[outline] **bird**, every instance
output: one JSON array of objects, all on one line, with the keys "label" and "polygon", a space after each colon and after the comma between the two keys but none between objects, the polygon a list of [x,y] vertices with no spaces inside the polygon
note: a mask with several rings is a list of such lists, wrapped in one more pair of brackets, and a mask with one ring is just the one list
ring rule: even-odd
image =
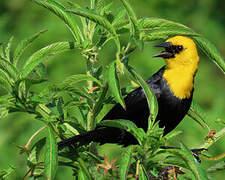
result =
[{"label": "bird", "polygon": [[[182,120],[187,113],[191,105],[194,89],[194,78],[198,69],[199,59],[197,48],[194,42],[190,37],[182,36],[174,36],[155,46],[158,48],[164,48],[164,50],[153,56],[155,58],[160,57],[165,60],[165,65],[161,68],[146,81],[152,90],[156,97],[158,102],[158,113],[156,119],[159,123],[159,128],[164,128],[163,133],[164,136],[173,130]],[[126,110],[118,103],[103,117],[102,121],[107,120],[112,120],[123,119],[132,121],[138,128],[142,128],[146,133],[148,125],[149,109],[146,97],[142,87],[138,87],[138,88],[129,93],[124,99]],[[107,143],[112,143],[126,146],[138,144],[137,139],[130,133],[122,129],[114,127],[98,126],[94,130],[88,131],[70,138],[58,142],[58,149],[60,150],[68,146],[78,146],[92,142],[97,142],[101,145]]]}]

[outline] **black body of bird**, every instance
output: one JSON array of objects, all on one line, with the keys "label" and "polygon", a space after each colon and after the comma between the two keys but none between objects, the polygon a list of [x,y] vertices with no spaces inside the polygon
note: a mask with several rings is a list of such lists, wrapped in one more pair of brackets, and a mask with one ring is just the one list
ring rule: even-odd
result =
[{"label": "black body of bird", "polygon": [[[155,47],[164,47],[166,50],[153,57],[162,57],[166,60],[166,65],[153,75],[147,82],[147,83],[151,88],[157,98],[159,110],[156,121],[159,121],[159,127],[164,127],[164,135],[170,132],[177,126],[187,113],[190,107],[193,95],[193,80],[198,67],[198,56],[195,44],[191,39],[181,36],[176,36],[169,39],[165,42]],[[126,110],[124,110],[120,104],[116,104],[102,120],[109,120],[124,119],[129,120],[135,123],[137,127],[142,128],[146,131],[148,126],[149,109],[146,97],[142,88],[139,87],[127,95],[124,100],[126,105]],[[83,144],[87,144],[93,141],[101,144],[108,143],[114,143],[126,146],[133,144],[138,144],[138,142],[134,136],[128,132],[122,129],[110,127],[97,126],[94,130],[63,140],[58,143],[58,148],[61,149],[67,146],[74,145],[79,143]]]}]

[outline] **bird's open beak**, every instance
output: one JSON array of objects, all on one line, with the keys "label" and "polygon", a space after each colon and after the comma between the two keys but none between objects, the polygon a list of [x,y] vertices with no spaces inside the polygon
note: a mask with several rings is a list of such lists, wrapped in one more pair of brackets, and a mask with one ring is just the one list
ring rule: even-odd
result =
[{"label": "bird's open beak", "polygon": [[158,45],[153,46],[156,47],[161,47],[165,48],[165,51],[160,52],[160,53],[153,56],[153,59],[155,57],[170,58],[174,57],[174,53],[172,51],[168,51],[171,49],[172,45],[172,43],[170,42],[164,42]]}]

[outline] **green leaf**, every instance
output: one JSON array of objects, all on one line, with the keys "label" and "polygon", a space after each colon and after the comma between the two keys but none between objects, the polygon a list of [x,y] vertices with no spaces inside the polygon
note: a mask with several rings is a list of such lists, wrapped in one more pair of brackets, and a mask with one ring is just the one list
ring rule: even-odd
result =
[{"label": "green leaf", "polygon": [[[163,162],[164,165],[167,166],[176,166],[181,168],[186,171],[190,168],[188,166],[187,164],[189,163],[186,163],[186,160],[182,159],[181,155],[179,153],[175,153],[175,152],[170,154],[169,155],[167,151],[158,151],[158,153],[161,154],[161,158],[159,154],[159,159],[160,157],[162,160],[162,156],[168,155],[167,156]],[[193,174],[192,177],[194,177]],[[171,155],[172,154],[174,155]]]},{"label": "green leaf", "polygon": [[114,26],[114,27],[116,30],[117,34],[125,33],[128,32],[126,33],[130,32],[130,26],[132,25],[129,24],[129,20],[125,19],[121,19],[121,20],[117,22]]},{"label": "green leaf", "polygon": [[102,91],[102,92],[99,98],[95,104],[93,111],[94,120],[97,120],[94,118],[96,118],[98,114],[101,110],[103,107],[103,103],[105,99],[105,97],[108,91],[108,85],[105,85],[107,86],[103,88]]},{"label": "green leaf", "polygon": [[186,26],[182,24],[171,21],[165,19],[157,18],[151,17],[153,18],[143,18],[139,20],[139,24],[140,28],[145,29],[149,29],[159,27],[163,27],[185,29],[191,29]]},{"label": "green leaf", "polygon": [[197,180],[206,180],[208,179],[207,176],[206,172],[205,172],[201,166],[202,165],[198,162],[197,161],[194,157],[189,149],[182,143],[181,144],[182,152],[182,156],[186,161],[187,162],[190,169],[194,175]]},{"label": "green leaf", "polygon": [[64,120],[64,114],[63,105],[63,101],[62,97],[60,97],[57,102],[57,105],[56,106],[59,114],[60,120]]},{"label": "green leaf", "polygon": [[[1,86],[6,90],[9,92],[12,92],[12,88],[8,81],[3,77],[0,77],[0,86]],[[1,74],[1,73],[0,72],[0,74]]]},{"label": "green leaf", "polygon": [[225,61],[221,54],[219,52],[214,45],[210,41],[203,37],[194,37],[192,38],[196,41],[199,46],[208,57],[221,69],[224,74],[225,74]]},{"label": "green leaf", "polygon": [[[84,41],[82,43],[84,48],[86,48],[84,44],[85,40],[87,42],[89,39],[90,41],[88,34],[88,23],[85,18],[81,16],[81,18],[80,16],[81,21],[83,28],[82,26],[84,37]],[[72,8],[80,8],[82,7],[78,4],[74,2],[69,1],[68,3],[71,7]]]},{"label": "green leaf", "polygon": [[100,86],[102,87],[102,83],[97,79],[94,77],[90,75],[84,74],[75,74],[77,75],[73,75],[67,78],[63,81],[63,85],[67,86],[66,85],[72,86],[73,85],[74,85],[79,82],[84,81],[92,81],[96,83]]},{"label": "green leaf", "polygon": [[212,141],[207,141],[199,148],[206,148],[207,149],[208,148],[220,139],[225,136],[225,128],[221,129],[220,131],[216,132],[216,133],[213,137],[214,140]]},{"label": "green leaf", "polygon": [[20,78],[24,78],[27,77],[30,72],[37,66],[41,63],[47,58],[56,54],[67,51],[75,48],[73,47],[77,45],[72,42],[57,42],[52,44],[51,44],[37,51],[31,56],[30,57],[27,61],[23,68],[23,70],[20,76]]},{"label": "green leaf", "polygon": [[18,73],[15,67],[8,61],[6,59],[0,58],[0,69],[1,69],[6,72],[11,79],[16,80]]},{"label": "green leaf", "polygon": [[129,171],[132,155],[133,148],[134,147],[130,146],[126,148],[123,153],[121,157],[120,164],[120,168],[119,170],[120,174],[120,178],[121,180],[125,180],[127,179],[128,169]]},{"label": "green leaf", "polygon": [[88,178],[85,173],[83,169],[79,169],[77,175],[77,180],[84,180],[88,179]]},{"label": "green leaf", "polygon": [[91,10],[78,8],[74,8],[72,9],[68,9],[67,11],[72,13],[86,18],[90,20],[103,27],[111,33],[114,38],[116,44],[118,49],[119,49],[120,52],[120,42],[118,38],[118,35],[117,35],[115,30],[113,26],[111,24],[105,17],[98,14]]},{"label": "green leaf", "polygon": [[133,10],[130,4],[125,0],[121,0],[121,2],[122,2],[124,6],[127,11],[129,17],[133,27],[133,35],[135,39],[139,39],[139,32],[138,21],[134,11]]},{"label": "green leaf", "polygon": [[46,143],[46,137],[42,138],[35,143],[32,147],[32,152],[34,148],[35,154],[35,159],[39,162],[40,161],[39,157],[40,159],[42,149],[43,149]]},{"label": "green leaf", "polygon": [[11,166],[9,166],[9,168],[5,170],[0,170],[0,178],[1,180],[8,179],[11,174],[15,171],[15,167]]},{"label": "green leaf", "polygon": [[51,111],[50,109],[43,104],[38,104],[38,107],[37,105],[35,111],[39,113],[40,113],[41,116],[46,120],[51,121],[50,117]]},{"label": "green leaf", "polygon": [[223,171],[224,173],[225,169],[225,160],[223,161],[222,161],[214,165],[207,169],[207,173],[217,173]]},{"label": "green leaf", "polygon": [[[26,78],[22,78],[24,79],[19,79],[19,80],[15,82],[15,86],[14,86],[17,91],[18,91],[22,90],[20,91],[24,93],[23,94],[25,97],[26,98],[29,91],[31,87],[32,86],[36,84],[39,84],[47,81],[47,79],[36,79]],[[23,85],[20,84],[22,83]]]},{"label": "green leaf", "polygon": [[36,147],[33,147],[31,151],[30,151],[28,156],[27,159],[29,163],[28,166],[31,168],[33,168],[35,163],[36,165],[38,163],[38,159],[36,157]]},{"label": "green leaf", "polygon": [[46,145],[45,162],[45,173],[47,177],[48,180],[53,180],[55,176],[57,170],[58,162],[58,155],[56,139],[52,129],[50,128],[52,127],[48,127],[48,135],[46,141]]},{"label": "green leaf", "polygon": [[70,92],[79,96],[79,97],[83,97],[88,99],[89,100],[94,103],[95,101],[90,94],[91,93],[88,93],[85,89],[81,88],[78,88],[80,89],[73,87],[75,86],[66,86],[62,87],[60,84],[58,87],[55,87],[51,89],[51,90],[55,92],[66,91]]},{"label": "green leaf", "polygon": [[134,71],[134,69],[129,66],[127,66],[128,71],[130,72],[134,79],[136,79],[137,83],[143,88],[145,95],[147,99],[148,104],[150,112],[150,117],[148,123],[148,132],[150,132],[150,130],[155,121],[156,117],[158,113],[158,103],[154,93],[152,91],[150,87],[144,80],[141,76]]},{"label": "green leaf", "polygon": [[75,40],[79,45],[83,39],[82,33],[81,33],[78,25],[76,24],[74,18],[73,20],[69,13],[66,12],[64,7],[60,4],[57,2],[53,0],[43,1],[38,0],[34,0],[34,2],[46,8],[52,12],[62,20],[63,20],[65,24],[66,24],[68,28],[71,32]]},{"label": "green leaf", "polygon": [[4,80],[5,78],[5,82],[6,81],[10,84],[8,85],[12,85],[14,81],[13,82],[13,78],[12,80],[9,75],[2,69],[0,69],[0,78],[1,76]]},{"label": "green leaf", "polygon": [[112,23],[113,26],[115,27],[119,25],[125,16],[127,11],[124,9],[120,10],[119,12],[115,17]]},{"label": "green leaf", "polygon": [[177,136],[182,134],[184,132],[182,131],[176,131],[174,130],[172,131],[168,134],[165,136],[164,136],[166,140],[169,140]]},{"label": "green leaf", "polygon": [[[85,179],[84,180],[88,179],[86,180],[92,180],[92,178],[88,170],[84,161],[79,157],[78,159],[77,159],[81,168],[80,170],[82,171],[83,177],[85,177]],[[81,179],[83,179],[82,177]]]},{"label": "green leaf", "polygon": [[156,27],[158,28],[153,28],[149,30],[142,30],[142,34],[144,41],[150,41],[162,39],[163,40],[168,39],[170,37],[178,35],[189,36],[198,36],[200,35],[196,33],[191,30],[187,29],[171,28],[165,27]]},{"label": "green leaf", "polygon": [[[107,7],[108,5],[105,5],[105,0],[97,0],[97,1],[96,0],[93,1],[95,2],[95,7],[93,7],[93,10],[94,8],[98,11],[101,10]],[[94,4],[94,3],[91,3]],[[93,5],[92,5],[93,6]]]},{"label": "green leaf", "polygon": [[0,58],[5,58],[6,57],[4,44],[1,42],[0,43]]},{"label": "green leaf", "polygon": [[143,138],[145,135],[145,133],[143,129],[142,128],[138,128],[132,121],[119,119],[117,120],[104,120],[97,125],[102,126],[106,126],[119,128],[125,130],[133,135],[138,141],[141,146],[143,139]]},{"label": "green leaf", "polygon": [[192,101],[192,103],[187,115],[197,122],[198,124],[204,128],[206,127],[208,130],[209,132],[210,130],[210,128],[204,119],[206,118],[206,116],[203,112],[200,107],[196,102]]},{"label": "green leaf", "polygon": [[11,59],[10,54],[11,50],[12,52],[12,42],[14,38],[13,36],[12,36],[9,41],[5,50],[6,55],[6,59],[10,62]]},{"label": "green leaf", "polygon": [[46,67],[45,67],[44,63],[41,63],[37,66],[36,67],[34,73],[34,74],[39,77],[36,78],[44,79],[48,76],[47,73]]},{"label": "green leaf", "polygon": [[117,75],[115,62],[112,62],[110,65],[108,73],[108,80],[109,86],[113,95],[117,101],[117,103],[118,101],[125,110],[126,108],[126,106],[122,97],[122,94],[120,88],[118,75]]},{"label": "green leaf", "polygon": [[140,163],[139,170],[139,174],[138,179],[141,180],[148,180],[149,179],[145,169],[143,165],[141,164]]},{"label": "green leaf", "polygon": [[46,30],[42,30],[40,31],[29,38],[22,41],[18,44],[14,53],[13,59],[13,63],[14,67],[17,67],[18,65],[18,61],[23,53],[32,43],[35,39],[36,39],[42,34],[48,31]]},{"label": "green leaf", "polygon": [[[63,123],[63,124],[69,132],[70,132],[74,135],[79,135],[80,134],[78,130],[76,130],[82,128],[80,124],[73,122],[69,122],[67,123]],[[72,123],[73,125],[72,127],[69,123]]]},{"label": "green leaf", "polygon": [[[190,171],[192,176],[194,176],[196,180],[207,180],[207,175],[206,173],[201,166],[201,165],[195,158],[189,149],[182,143],[181,144],[181,149],[167,149],[166,148],[165,153],[169,153],[172,155],[168,156],[169,158],[167,161],[166,165],[173,165],[181,167],[186,169]],[[172,157],[170,156],[173,155]],[[181,160],[183,161],[180,161]]]}]

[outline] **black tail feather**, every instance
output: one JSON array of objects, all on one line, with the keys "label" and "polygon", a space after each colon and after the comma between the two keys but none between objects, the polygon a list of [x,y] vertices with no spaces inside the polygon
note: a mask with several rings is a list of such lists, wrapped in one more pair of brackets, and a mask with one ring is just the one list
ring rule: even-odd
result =
[{"label": "black tail feather", "polygon": [[60,150],[66,147],[73,145],[78,146],[81,144],[87,144],[93,141],[95,142],[99,142],[100,144],[111,143],[115,143],[127,146],[131,144],[138,144],[138,142],[135,137],[126,131],[118,128],[110,127],[99,127],[94,130],[90,131],[84,133],[58,142],[58,149]]}]

